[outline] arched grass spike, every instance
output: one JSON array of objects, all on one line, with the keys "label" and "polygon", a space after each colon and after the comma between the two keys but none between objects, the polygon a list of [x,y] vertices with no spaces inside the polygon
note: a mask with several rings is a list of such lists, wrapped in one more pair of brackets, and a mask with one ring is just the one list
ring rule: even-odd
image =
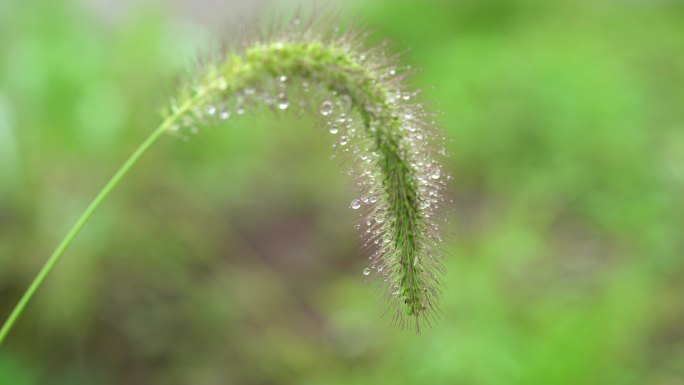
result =
[{"label": "arched grass spike", "polygon": [[265,106],[276,111],[299,109],[317,114],[328,132],[336,136],[335,152],[345,155],[351,160],[350,174],[354,177],[362,195],[351,203],[351,208],[363,212],[364,218],[359,226],[371,255],[370,264],[362,273],[367,276],[376,275],[382,278],[384,295],[395,315],[394,320],[402,328],[413,326],[418,332],[423,321],[429,322],[436,310],[442,272],[438,218],[448,177],[437,159],[444,156],[443,138],[434,132],[432,117],[416,99],[418,92],[408,90],[404,81],[409,74],[408,69],[396,66],[397,58],[386,54],[383,47],[364,49],[363,44],[367,36],[350,30],[342,34],[324,18],[313,16],[307,24],[300,17],[264,37],[250,39],[244,37],[259,34],[245,33],[235,45],[227,45],[198,67],[178,88],[177,93],[164,113],[164,120],[120,168],[87,208],[50,257],[22,297],[0,330],[0,346],[28,303],[74,239],[110,193],[151,146],[165,133],[199,133],[202,127],[241,116],[250,110]]},{"label": "arched grass spike", "polygon": [[246,109],[264,106],[285,110],[295,105],[318,114],[330,133],[338,135],[336,151],[349,154],[354,164],[351,173],[358,181],[363,196],[350,204],[352,209],[363,209],[367,245],[374,249],[370,269],[363,270],[365,276],[374,270],[386,283],[386,298],[397,308],[396,321],[403,328],[410,319],[417,329],[421,319],[428,319],[435,309],[441,273],[438,230],[435,218],[441,204],[446,176],[436,158],[444,153],[441,141],[430,129],[433,124],[421,104],[414,102],[415,92],[407,91],[403,81],[407,75],[382,49],[367,50],[362,48],[363,35],[327,33],[316,28],[294,28],[290,25],[283,34],[275,34],[269,38],[245,42],[236,49],[228,49],[202,65],[185,84],[167,113],[171,116],[179,112],[175,105],[187,106],[176,129],[195,131],[197,127],[210,125],[222,117],[240,115]]}]

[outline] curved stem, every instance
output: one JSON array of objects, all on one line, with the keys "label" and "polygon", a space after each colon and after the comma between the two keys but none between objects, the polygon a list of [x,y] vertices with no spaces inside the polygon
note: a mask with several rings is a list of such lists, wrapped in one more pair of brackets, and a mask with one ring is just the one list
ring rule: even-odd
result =
[{"label": "curved stem", "polygon": [[21,298],[0,330],[0,346],[2,344],[27,305],[66,250],[85,225],[91,218],[96,210],[103,202],[111,192],[145,153],[174,122],[187,108],[187,104],[177,110],[174,114],[169,116],[136,150],[127,160],[111,179],[107,183],[83,213],[75,224],[63,239],[37,275]]}]

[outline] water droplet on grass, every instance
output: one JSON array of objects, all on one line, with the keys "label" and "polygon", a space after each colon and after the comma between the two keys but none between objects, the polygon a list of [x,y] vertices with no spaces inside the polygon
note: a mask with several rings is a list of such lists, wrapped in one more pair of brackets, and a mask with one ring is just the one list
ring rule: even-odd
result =
[{"label": "water droplet on grass", "polygon": [[324,116],[328,116],[332,113],[333,109],[333,103],[329,101],[324,101],[321,105],[320,109],[320,113]]},{"label": "water droplet on grass", "polygon": [[281,110],[286,110],[289,106],[290,104],[288,99],[285,93],[281,93],[278,97],[278,108]]}]

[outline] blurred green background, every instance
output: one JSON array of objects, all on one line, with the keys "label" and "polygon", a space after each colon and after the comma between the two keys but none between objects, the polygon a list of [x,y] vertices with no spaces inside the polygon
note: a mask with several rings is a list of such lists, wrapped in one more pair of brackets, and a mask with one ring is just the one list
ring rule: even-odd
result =
[{"label": "blurred green background", "polygon": [[[448,272],[440,322],[419,336],[390,328],[373,288],[360,273],[366,262],[353,227],[356,215],[346,207],[355,194],[330,153],[332,138],[294,115],[251,117],[209,130],[186,142],[169,136],[156,145],[99,211],[43,287],[0,352],[0,385],[58,384],[460,384],[464,385],[561,384],[684,384],[684,6],[679,1],[615,0],[360,0],[343,4],[344,18],[364,22],[377,31],[373,39],[389,38],[398,47],[413,47],[404,60],[422,70],[413,81],[442,112],[438,119],[448,135],[455,207],[449,221]],[[175,78],[227,21],[293,9],[292,2],[145,1],[85,0],[78,1],[0,0],[0,318],[4,319],[63,234],[112,173],[156,125]]]}]

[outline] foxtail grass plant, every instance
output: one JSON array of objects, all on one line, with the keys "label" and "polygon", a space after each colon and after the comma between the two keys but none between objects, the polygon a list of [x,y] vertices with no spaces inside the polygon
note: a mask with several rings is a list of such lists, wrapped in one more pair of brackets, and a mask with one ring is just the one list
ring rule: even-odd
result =
[{"label": "foxtail grass plant", "polygon": [[269,109],[276,111],[295,110],[314,114],[326,131],[335,136],[334,153],[346,159],[360,194],[349,206],[362,213],[358,227],[370,255],[368,267],[363,270],[363,276],[377,276],[394,323],[401,328],[412,328],[419,332],[423,323],[430,323],[437,313],[443,267],[439,225],[448,177],[439,161],[445,154],[444,139],[434,128],[433,114],[417,99],[420,92],[409,88],[406,81],[412,70],[398,65],[399,55],[389,55],[385,44],[370,49],[364,46],[369,35],[354,28],[340,30],[331,18],[312,17],[304,19],[297,17],[266,34],[244,28],[237,40],[224,44],[202,60],[179,85],[163,115],[162,122],[120,168],[86,209],[47,261],[18,303],[0,331],[1,345],[26,306],[72,242],[97,209],[130,170],[157,140],[165,134],[188,136],[199,133],[204,127],[238,118],[248,112]]}]

